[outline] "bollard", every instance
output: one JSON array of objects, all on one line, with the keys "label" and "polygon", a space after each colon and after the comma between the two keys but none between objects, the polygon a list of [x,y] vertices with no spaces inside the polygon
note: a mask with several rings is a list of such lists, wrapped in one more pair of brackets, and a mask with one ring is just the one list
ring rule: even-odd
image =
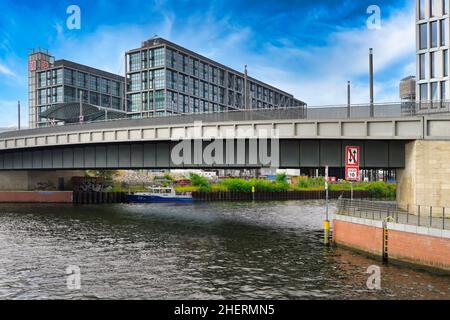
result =
[{"label": "bollard", "polygon": [[387,222],[385,219],[383,222],[383,261],[386,262],[388,261],[388,233]]},{"label": "bollard", "polygon": [[329,239],[330,225],[330,221],[328,220],[324,220],[323,224],[324,228],[324,243],[325,245],[329,245]]},{"label": "bollard", "polygon": [[255,186],[252,186],[252,200],[255,201]]}]

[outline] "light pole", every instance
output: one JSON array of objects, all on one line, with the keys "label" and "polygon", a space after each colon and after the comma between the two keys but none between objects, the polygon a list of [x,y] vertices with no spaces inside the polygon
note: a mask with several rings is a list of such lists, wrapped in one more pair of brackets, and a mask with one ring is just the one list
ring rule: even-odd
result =
[{"label": "light pole", "polygon": [[20,101],[18,101],[18,107],[17,105],[18,109],[18,130],[21,130],[21,112]]},{"label": "light pole", "polygon": [[374,88],[373,69],[373,50],[371,47],[369,50],[369,65],[370,85],[370,117],[374,117]]},{"label": "light pole", "polygon": [[351,116],[351,83],[349,80],[347,83],[347,118],[350,118]]}]

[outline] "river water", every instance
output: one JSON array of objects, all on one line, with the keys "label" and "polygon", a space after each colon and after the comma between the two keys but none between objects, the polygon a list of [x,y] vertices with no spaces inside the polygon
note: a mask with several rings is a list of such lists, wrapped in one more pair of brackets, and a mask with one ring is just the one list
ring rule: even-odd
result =
[{"label": "river water", "polygon": [[[340,248],[327,248],[322,245],[323,202],[311,202],[291,201],[290,202],[202,203],[186,205],[164,204],[128,204],[93,206],[51,205],[0,205],[0,298],[5,299],[361,299],[450,299],[450,277],[403,266],[383,265],[380,261]],[[369,290],[366,285],[369,275],[365,273],[370,265],[381,266],[381,290]],[[80,267],[81,289],[75,290],[68,289],[66,269],[69,265]]]}]

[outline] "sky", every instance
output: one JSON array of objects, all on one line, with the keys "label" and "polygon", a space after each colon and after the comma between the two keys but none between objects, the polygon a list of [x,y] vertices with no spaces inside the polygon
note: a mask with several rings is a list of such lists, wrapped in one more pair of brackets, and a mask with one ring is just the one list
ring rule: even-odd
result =
[{"label": "sky", "polygon": [[[401,79],[409,75],[415,75],[415,0],[357,0],[317,0],[313,1],[293,0],[210,0],[154,0],[136,1],[93,0],[49,1],[0,0],[0,106],[0,127],[15,126],[17,122],[17,100],[22,102],[22,124],[28,124],[27,56],[30,48],[46,48],[57,59],[66,59],[115,73],[124,74],[124,52],[140,46],[142,41],[157,35],[242,72],[247,64],[249,75],[290,93],[310,106],[345,104],[347,100],[347,80],[352,82],[352,103],[367,103],[369,99],[368,53],[370,47],[374,48],[375,102],[390,102],[399,100],[398,86]],[[79,30],[70,30],[65,23],[70,15],[66,12],[69,5],[78,5],[81,11],[81,24]],[[380,10],[380,19],[367,12],[370,5],[376,5]],[[377,28],[367,24],[368,20],[376,23]]]}]

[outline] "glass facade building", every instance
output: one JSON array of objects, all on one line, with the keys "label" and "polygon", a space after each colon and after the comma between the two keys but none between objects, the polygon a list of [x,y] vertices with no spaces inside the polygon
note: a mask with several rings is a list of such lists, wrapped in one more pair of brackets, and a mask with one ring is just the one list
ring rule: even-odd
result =
[{"label": "glass facade building", "polygon": [[56,60],[46,51],[39,50],[32,52],[29,56],[29,127],[33,128],[47,125],[48,119],[40,115],[51,107],[62,103],[79,102],[80,92],[82,92],[83,103],[87,103],[96,106],[120,110],[125,110],[124,96],[125,78],[114,74],[66,60]]},{"label": "glass facade building", "polygon": [[247,76],[246,72],[241,73],[161,38],[155,38],[142,43],[141,47],[127,52],[125,56],[126,66],[127,92],[127,110],[131,117],[154,116],[188,113],[205,113],[235,110],[273,108],[302,106],[306,103],[296,99],[291,95],[267,84]]},{"label": "glass facade building", "polygon": [[419,101],[436,101],[449,100],[447,93],[450,92],[449,83],[449,66],[448,59],[450,38],[449,37],[449,0],[416,0],[416,50],[417,76],[416,92],[418,92],[416,99]]}]

